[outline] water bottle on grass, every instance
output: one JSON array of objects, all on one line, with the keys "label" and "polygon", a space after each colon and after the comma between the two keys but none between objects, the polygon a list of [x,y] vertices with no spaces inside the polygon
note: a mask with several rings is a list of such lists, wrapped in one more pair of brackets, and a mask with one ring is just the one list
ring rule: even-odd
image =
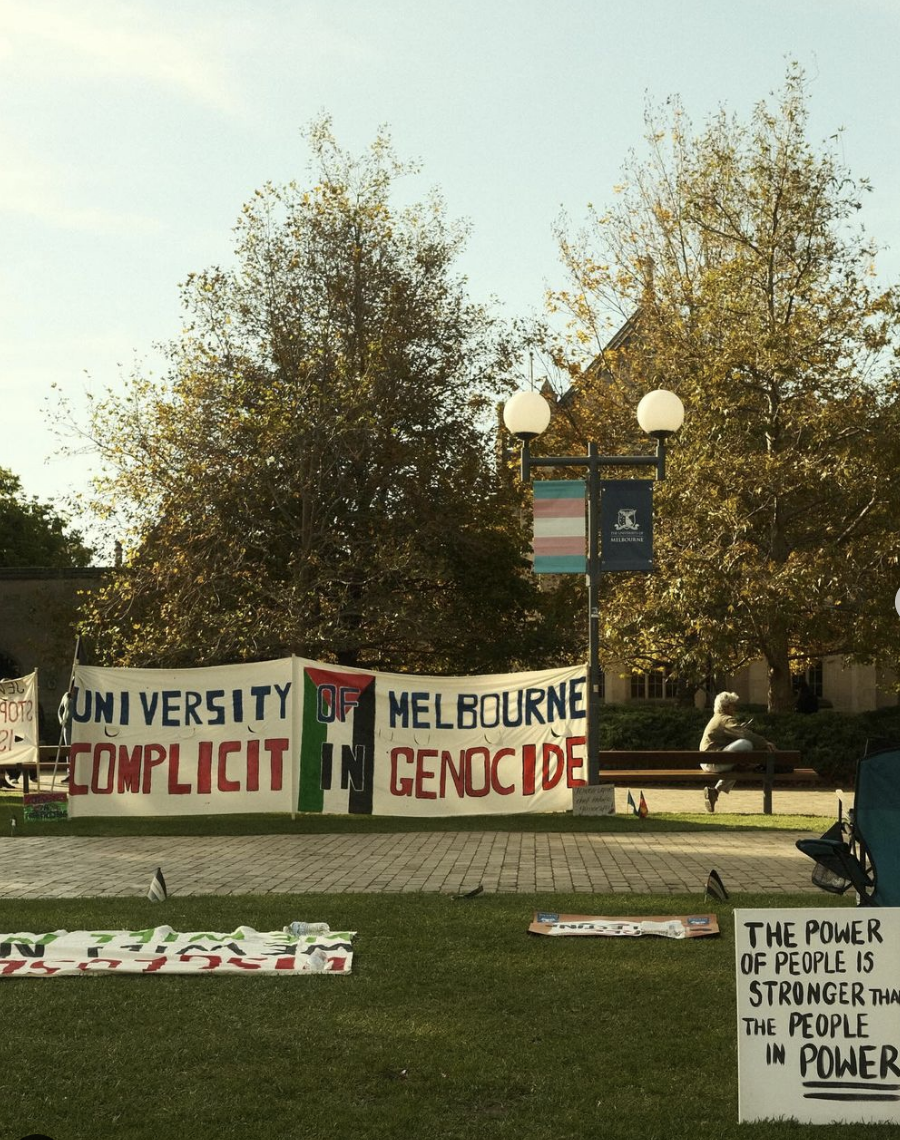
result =
[{"label": "water bottle on grass", "polygon": [[294,937],[298,937],[303,935],[329,933],[330,929],[329,924],[322,922],[315,922],[311,923],[296,921],[284,928],[283,933]]}]

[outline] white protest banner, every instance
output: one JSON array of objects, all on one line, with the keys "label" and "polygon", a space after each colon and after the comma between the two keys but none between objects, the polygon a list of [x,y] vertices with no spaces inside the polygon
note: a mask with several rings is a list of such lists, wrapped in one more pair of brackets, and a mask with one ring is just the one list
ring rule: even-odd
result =
[{"label": "white protest banner", "polygon": [[571,807],[572,789],[587,784],[585,749],[585,671],[580,667],[509,675],[439,678],[369,672],[295,658],[259,664],[176,671],[76,668],[72,718],[70,816],[206,814],[220,812],[308,812],[421,816],[565,811]]},{"label": "white protest banner", "polygon": [[735,910],[735,931],[740,1122],[789,1117],[806,1124],[900,1122],[900,908],[834,908]]},{"label": "white protest banner", "polygon": [[564,811],[571,808],[572,788],[587,783],[585,744],[586,686],[583,666],[516,674],[449,678],[377,673],[302,661],[298,697],[302,699],[298,807],[300,811],[424,817]]},{"label": "white protest banner", "polygon": [[44,934],[22,933],[0,934],[0,978],[43,978],[72,976],[87,973],[144,974],[222,974],[295,976],[301,974],[350,974],[352,966],[352,941],[356,932],[329,932],[295,936],[280,932],[261,932],[243,925],[231,933],[177,932],[167,925],[145,930],[72,931],[60,930]]},{"label": "white protest banner", "polygon": [[0,766],[4,767],[18,765],[23,763],[36,764],[38,759],[39,732],[38,692],[37,671],[20,678],[0,680]]},{"label": "white protest banner", "polygon": [[78,665],[74,673],[69,816],[158,815],[289,812],[292,808],[294,762],[292,758],[292,662],[289,658],[265,663],[178,670],[112,669]]}]

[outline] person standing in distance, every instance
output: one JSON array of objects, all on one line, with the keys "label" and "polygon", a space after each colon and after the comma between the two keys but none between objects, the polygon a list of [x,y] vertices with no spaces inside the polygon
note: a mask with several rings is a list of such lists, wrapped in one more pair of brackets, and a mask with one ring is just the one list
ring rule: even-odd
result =
[{"label": "person standing in distance", "polygon": [[[738,721],[736,715],[739,698],[738,693],[722,692],[715,697],[713,716],[706,725],[700,747],[701,752],[726,752],[731,754],[766,749],[774,751],[776,746],[760,735],[751,731],[746,724]],[[720,793],[729,794],[737,781],[721,779],[712,787],[706,787],[704,794],[706,811],[714,812]],[[701,762],[700,766],[703,771],[714,773],[725,773],[741,767],[739,761],[731,762]]]}]

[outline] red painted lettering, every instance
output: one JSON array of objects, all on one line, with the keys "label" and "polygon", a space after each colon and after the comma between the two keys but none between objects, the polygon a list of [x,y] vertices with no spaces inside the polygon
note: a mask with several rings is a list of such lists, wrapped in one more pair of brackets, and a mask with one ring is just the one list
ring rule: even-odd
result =
[{"label": "red painted lettering", "polygon": [[255,960],[248,958],[243,958],[233,957],[225,960],[227,964],[248,970],[259,970],[266,959],[262,958]]},{"label": "red painted lettering", "polygon": [[414,763],[414,754],[412,749],[408,747],[400,747],[391,749],[390,760],[391,764],[390,791],[393,796],[411,796],[414,782],[411,777],[399,778],[398,773],[398,762],[403,761],[407,763]]},{"label": "red painted lettering", "polygon": [[206,954],[192,953],[179,955],[178,960],[184,963],[194,963],[206,958],[206,963],[200,967],[200,971],[215,970],[221,965],[222,960],[221,956],[213,954]]},{"label": "red painted lettering", "polygon": [[[42,961],[30,961],[27,964],[27,972],[50,976],[54,975],[60,972],[61,966],[52,966]],[[67,964],[71,964],[72,960],[68,960]],[[22,965],[26,965],[23,961]]]},{"label": "red painted lettering", "polygon": [[574,751],[584,746],[586,737],[579,736],[566,738],[567,787],[577,787],[586,786],[589,781],[581,775],[576,775],[576,770],[584,771],[585,757],[581,755],[576,755]]},{"label": "red painted lettering", "polygon": [[449,751],[442,751],[441,757],[440,797],[445,798],[447,786],[447,776],[449,775],[458,797],[462,798],[465,793],[465,753],[461,751],[458,765],[454,763],[452,755]]},{"label": "red painted lettering", "polygon": [[145,960],[147,964],[143,967],[142,972],[147,973],[158,972],[169,962],[169,958],[164,955]]},{"label": "red painted lettering", "polygon": [[491,765],[491,784],[494,791],[502,795],[507,795],[512,794],[515,790],[514,785],[501,785],[497,771],[500,760],[508,756],[515,756],[514,749],[506,748],[498,751],[494,756]]},{"label": "red painted lettering", "polygon": [[174,795],[182,795],[192,793],[192,786],[188,783],[178,783],[180,752],[180,745],[174,742],[169,749],[168,790],[169,794]]},{"label": "red painted lettering", "polygon": [[79,764],[79,756],[89,754],[92,746],[87,743],[73,743],[70,747],[70,776],[68,790],[70,796],[77,795],[86,795],[89,789],[87,785],[78,783],[76,777]]},{"label": "red painted lettering", "polygon": [[145,795],[151,793],[153,770],[155,768],[166,761],[166,749],[164,745],[158,744],[147,744],[144,749],[144,763],[142,787],[142,791]]},{"label": "red painted lettering", "polygon": [[198,748],[198,768],[197,791],[199,795],[207,795],[211,794],[212,743],[208,741],[201,741]]},{"label": "red painted lettering", "polygon": [[125,791],[136,793],[140,791],[141,766],[142,762],[142,746],[136,746],[130,750],[126,745],[120,745],[118,752],[117,787],[117,792],[122,795]]},{"label": "red painted lettering", "polygon": [[289,746],[289,741],[285,738],[272,738],[264,741],[264,746],[271,756],[271,791],[278,791],[282,789],[283,781],[284,754]]},{"label": "red painted lettering", "polygon": [[425,780],[435,779],[435,772],[425,767],[425,760],[429,758],[436,758],[439,751],[432,749],[418,750],[416,762],[415,791],[415,799],[436,799],[436,792],[427,790],[423,787]]},{"label": "red painted lettering", "polygon": [[233,742],[223,742],[219,744],[218,753],[218,774],[217,787],[220,792],[241,791],[240,781],[228,780],[226,769],[228,754],[241,751],[241,742]]},{"label": "red painted lettering", "polygon": [[[465,766],[466,772],[465,789],[467,795],[478,798],[485,796],[489,793],[491,784],[490,754],[488,748],[479,746],[465,750]],[[474,782],[474,771],[475,765],[474,761],[476,756],[480,759],[483,772],[483,784],[482,788],[476,788]]]},{"label": "red painted lettering", "polygon": [[[542,745],[542,790],[550,790],[560,781],[565,769],[564,756],[562,748],[552,743],[547,742]],[[555,769],[551,776],[551,756],[555,764]]]},{"label": "red painted lettering", "polygon": [[[93,794],[112,794],[115,778],[115,762],[116,746],[112,744],[97,744],[94,750],[90,788]],[[106,783],[101,785],[100,773],[104,758],[106,762]]]},{"label": "red painted lettering", "polygon": [[247,744],[247,779],[246,790],[249,792],[255,792],[259,790],[259,752],[260,744],[259,740],[250,740]]},{"label": "red painted lettering", "polygon": [[530,744],[523,746],[523,795],[534,795],[536,782],[536,746]]}]

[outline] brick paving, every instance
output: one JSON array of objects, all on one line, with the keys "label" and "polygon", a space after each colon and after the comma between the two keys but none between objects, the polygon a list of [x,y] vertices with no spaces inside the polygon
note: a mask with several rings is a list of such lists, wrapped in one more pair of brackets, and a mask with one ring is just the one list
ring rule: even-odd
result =
[{"label": "brick paving", "polygon": [[[369,834],[92,838],[59,836],[0,838],[0,898],[145,896],[155,867],[161,866],[171,893],[178,896],[282,893],[409,892],[460,893],[481,885],[487,893],[576,893],[695,894],[703,890],[709,870],[715,867],[730,891],[817,892],[810,882],[812,863],[796,850],[795,842],[805,831],[696,831],[624,834],[496,832],[487,823],[483,832],[422,832]],[[775,813],[822,816],[823,829],[835,817],[836,799],[833,793],[792,791],[776,792]],[[703,807],[699,792],[653,790],[645,793],[651,812],[696,812]],[[758,792],[733,792],[727,804],[730,812],[760,812]],[[627,789],[617,790],[617,810],[624,810]]]}]

